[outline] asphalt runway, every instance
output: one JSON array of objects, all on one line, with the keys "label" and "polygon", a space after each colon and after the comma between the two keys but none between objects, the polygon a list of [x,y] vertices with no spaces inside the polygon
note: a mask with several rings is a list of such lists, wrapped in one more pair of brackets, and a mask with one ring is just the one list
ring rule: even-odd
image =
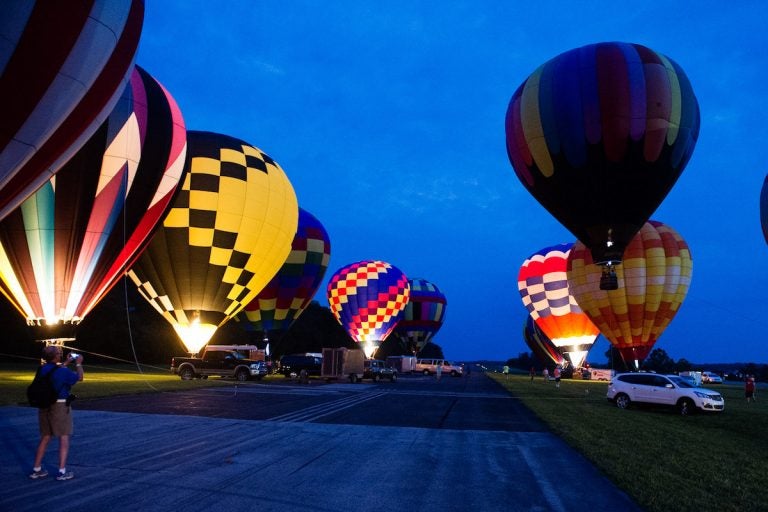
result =
[{"label": "asphalt runway", "polygon": [[[478,372],[464,378],[407,376],[394,383],[329,383],[312,379],[308,385],[289,380],[257,382],[182,392],[167,392],[78,401],[68,467],[75,472],[75,479],[60,483],[50,476],[38,482],[27,478],[37,441],[36,410],[28,407],[0,407],[0,472],[6,485],[0,487],[0,512],[48,509],[88,511],[154,510],[301,511],[455,511],[473,509],[484,511],[565,511],[584,508],[593,511],[631,511],[640,509],[580,455],[551,433],[535,416],[489,378]],[[49,471],[55,469],[55,452],[50,445],[46,460]]]}]

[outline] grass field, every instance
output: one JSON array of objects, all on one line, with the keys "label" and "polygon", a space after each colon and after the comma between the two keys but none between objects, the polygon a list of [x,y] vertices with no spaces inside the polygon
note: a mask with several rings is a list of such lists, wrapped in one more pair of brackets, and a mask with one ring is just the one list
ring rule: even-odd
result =
[{"label": "grass field", "polygon": [[[238,383],[234,380],[215,377],[203,380],[182,381],[178,376],[172,374],[166,369],[147,366],[138,367],[129,365],[92,366],[85,364],[85,379],[72,390],[80,398],[91,398],[124,394],[148,393],[162,391],[185,390],[192,388],[234,385]],[[0,405],[9,405],[26,404],[26,389],[33,377],[35,368],[34,364],[0,364]]]},{"label": "grass field", "polygon": [[741,385],[710,385],[723,394],[726,406],[724,412],[681,417],[674,410],[642,408],[618,409],[606,400],[607,383],[573,380],[564,380],[559,390],[539,377],[532,384],[528,376],[489,374],[534,412],[559,436],[597,465],[607,476],[648,511],[751,511],[768,510],[768,503],[765,499],[768,486],[768,429],[768,402],[746,403]]}]

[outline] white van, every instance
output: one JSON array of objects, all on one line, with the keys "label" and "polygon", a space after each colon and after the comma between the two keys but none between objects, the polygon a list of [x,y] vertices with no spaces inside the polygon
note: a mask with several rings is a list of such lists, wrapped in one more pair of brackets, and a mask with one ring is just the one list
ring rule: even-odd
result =
[{"label": "white van", "polygon": [[458,377],[463,375],[463,366],[455,364],[443,359],[417,359],[416,363],[415,372],[424,374],[425,375],[431,375],[436,373],[438,366],[441,366],[441,374]]}]

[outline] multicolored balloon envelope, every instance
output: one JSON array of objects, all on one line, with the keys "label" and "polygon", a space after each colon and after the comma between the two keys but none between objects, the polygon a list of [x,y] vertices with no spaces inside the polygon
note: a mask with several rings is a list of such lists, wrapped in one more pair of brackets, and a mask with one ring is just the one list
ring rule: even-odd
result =
[{"label": "multicolored balloon envelope", "polygon": [[88,141],[56,175],[0,223],[0,289],[31,325],[78,323],[108,291],[147,243],[153,231],[167,211],[181,179],[186,151],[186,133],[183,119],[175,102],[165,89],[143,70],[137,67],[116,108]]},{"label": "multicolored balloon envelope", "polygon": [[271,281],[244,309],[240,316],[244,319],[247,331],[262,331],[267,339],[270,332],[285,332],[307,307],[315,294],[324,276],[329,263],[331,246],[328,234],[322,224],[312,214],[299,207],[298,227],[292,243],[291,251],[286,261]]},{"label": "multicolored balloon envelope", "polygon": [[581,243],[577,241],[568,258],[568,281],[571,292],[585,312],[598,327],[602,333],[621,354],[626,363],[639,367],[639,363],[647,356],[654,344],[675,316],[689,289],[692,272],[692,260],[688,245],[676,231],[669,226],[656,221],[648,221],[627,247],[623,264],[617,268],[617,276],[620,284],[619,289],[608,291],[599,289],[601,269],[592,263],[591,252]]},{"label": "multicolored balloon envelope", "polygon": [[565,366],[565,359],[558,349],[546,335],[536,324],[532,316],[528,315],[523,327],[523,337],[527,345],[542,365],[546,367],[552,364],[556,365]]},{"label": "multicolored balloon envelope", "polygon": [[369,357],[378,345],[392,332],[409,300],[410,288],[407,277],[397,267],[382,261],[361,261],[346,266],[336,271],[329,281],[327,288],[328,301],[331,310],[339,322],[354,340],[361,344],[363,349]]},{"label": "multicolored balloon envelope", "polygon": [[130,77],[143,23],[144,5],[143,0],[106,0],[67,2],[30,0],[0,2],[0,117],[0,220],[6,216],[49,179],[82,147],[102,124],[115,106]]},{"label": "multicolored balloon envelope", "polygon": [[518,287],[523,303],[534,321],[554,346],[567,357],[573,366],[577,368],[581,367],[588,353],[599,333],[598,329],[581,309],[569,288],[567,277],[567,259],[573,244],[562,244],[545,248],[535,253],[525,260],[520,269],[518,277]]},{"label": "multicolored balloon envelope", "polygon": [[285,173],[276,162],[260,150],[236,138],[209,132],[189,131],[187,137],[189,146],[182,188],[151,242],[128,274],[146,300],[171,324],[190,353],[197,353],[208,341],[218,327],[240,312],[269,282],[286,260],[297,228],[298,206],[294,191]]},{"label": "multicolored balloon envelope", "polygon": [[768,244],[768,176],[766,176],[763,185],[761,192],[760,201],[760,216],[762,229],[764,237]]},{"label": "multicolored balloon envelope", "polygon": [[591,250],[593,261],[600,264],[619,264],[626,246],[672,188],[691,156],[699,133],[700,117],[698,104],[689,80],[679,65],[663,55],[638,44],[611,42],[589,45],[563,53],[538,68],[515,92],[509,104],[506,117],[506,139],[508,156],[519,179],[530,193],[560,222]]},{"label": "multicolored balloon envelope", "polygon": [[394,330],[394,334],[413,349],[420,351],[433,337],[443,324],[447,302],[445,296],[436,285],[424,279],[418,278],[409,280],[410,292],[410,297],[401,317]]}]

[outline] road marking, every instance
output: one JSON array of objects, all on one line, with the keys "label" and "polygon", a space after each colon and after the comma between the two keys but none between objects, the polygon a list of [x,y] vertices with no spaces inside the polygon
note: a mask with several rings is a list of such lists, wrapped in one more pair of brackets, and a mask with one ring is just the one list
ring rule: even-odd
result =
[{"label": "road marking", "polygon": [[266,419],[265,421],[284,422],[309,422],[314,421],[320,418],[349,408],[361,403],[377,398],[388,393],[385,392],[379,392],[373,391],[357,395],[353,395],[341,398],[337,400],[305,408],[300,410]]}]

